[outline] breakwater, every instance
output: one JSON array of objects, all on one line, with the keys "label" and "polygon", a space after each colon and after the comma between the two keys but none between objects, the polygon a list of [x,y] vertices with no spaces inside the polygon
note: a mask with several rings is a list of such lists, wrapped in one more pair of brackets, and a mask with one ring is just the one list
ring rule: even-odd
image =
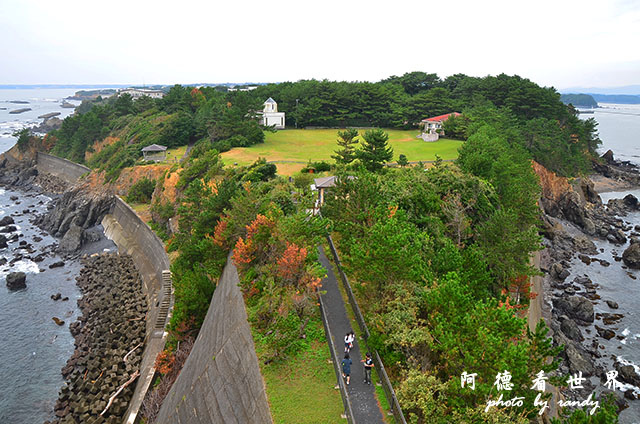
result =
[{"label": "breakwater", "polygon": [[61,372],[68,383],[61,389],[55,411],[57,423],[120,423],[128,407],[139,371],[144,343],[145,330],[146,300],[142,293],[140,277],[130,256],[115,254],[103,254],[83,259],[84,267],[76,280],[83,297],[77,301],[83,315],[69,327],[75,339],[76,349]]},{"label": "breakwater", "polygon": [[36,162],[38,171],[42,173],[50,174],[62,179],[68,183],[73,184],[82,176],[90,172],[90,169],[85,166],[81,165],[65,159],[60,158],[41,152],[37,152]]}]

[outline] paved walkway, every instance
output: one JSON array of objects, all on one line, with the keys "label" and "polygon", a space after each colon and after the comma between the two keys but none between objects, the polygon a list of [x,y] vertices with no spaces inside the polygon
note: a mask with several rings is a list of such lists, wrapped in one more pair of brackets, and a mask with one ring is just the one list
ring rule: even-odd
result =
[{"label": "paved walkway", "polygon": [[[352,361],[350,384],[347,388],[356,423],[370,424],[383,423],[383,418],[375,396],[375,386],[364,384],[364,368],[360,360],[365,356],[361,354],[359,340],[356,340],[350,354]],[[337,279],[330,262],[326,256],[322,247],[319,247],[319,261],[327,271],[327,277],[322,280],[322,290],[327,292],[322,296],[327,312],[328,324],[334,338],[334,342],[340,356],[344,354],[344,337],[352,328],[352,324],[348,318],[343,299],[339,289]],[[342,360],[342,356],[338,360]]]}]

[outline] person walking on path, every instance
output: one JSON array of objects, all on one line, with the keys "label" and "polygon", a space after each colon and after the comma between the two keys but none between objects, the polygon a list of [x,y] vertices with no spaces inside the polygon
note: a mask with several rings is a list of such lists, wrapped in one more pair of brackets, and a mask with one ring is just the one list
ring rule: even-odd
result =
[{"label": "person walking on path", "polygon": [[342,361],[343,378],[345,378],[347,386],[348,385],[350,384],[350,372],[352,361],[348,352],[346,352],[344,358]]},{"label": "person walking on path", "polygon": [[366,352],[366,359],[361,360],[361,362],[364,362],[365,378],[364,383],[367,384],[371,385],[371,372],[374,366],[373,360],[370,352]]},{"label": "person walking on path", "polygon": [[355,339],[355,334],[351,331],[345,335],[344,341],[345,343],[345,353],[349,353],[350,351],[353,347],[353,342]]}]

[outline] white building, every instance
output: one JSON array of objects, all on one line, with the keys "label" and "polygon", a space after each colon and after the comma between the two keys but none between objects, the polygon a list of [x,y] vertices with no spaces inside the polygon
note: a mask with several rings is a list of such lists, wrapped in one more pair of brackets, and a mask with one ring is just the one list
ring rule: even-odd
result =
[{"label": "white building", "polygon": [[145,89],[131,88],[125,88],[127,89],[122,89],[118,91],[118,95],[128,94],[135,100],[140,98],[146,96],[153,98],[162,98],[165,93],[160,90]]},{"label": "white building", "polygon": [[272,126],[276,129],[285,129],[285,112],[278,112],[277,108],[277,104],[270,96],[264,103],[264,108],[262,114],[260,123],[264,126]]}]

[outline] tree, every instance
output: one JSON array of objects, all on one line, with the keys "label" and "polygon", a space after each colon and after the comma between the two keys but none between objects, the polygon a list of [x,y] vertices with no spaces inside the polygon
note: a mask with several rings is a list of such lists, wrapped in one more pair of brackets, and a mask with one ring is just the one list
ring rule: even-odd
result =
[{"label": "tree", "polygon": [[21,130],[14,133],[13,136],[18,138],[17,143],[17,145],[20,151],[25,151],[28,147],[31,135],[31,132],[29,128],[25,128]]},{"label": "tree", "polygon": [[404,167],[408,165],[409,163],[407,158],[406,155],[402,154],[400,154],[397,162],[399,166]]},{"label": "tree", "polygon": [[365,132],[363,138],[362,149],[356,152],[357,158],[361,160],[367,170],[374,172],[383,168],[384,164],[392,159],[393,155],[393,150],[388,144],[388,134],[380,129],[373,129]]},{"label": "tree", "polygon": [[337,144],[342,149],[335,151],[336,154],[331,156],[337,161],[335,163],[347,165],[356,159],[356,151],[355,147],[359,141],[355,139],[358,135],[358,130],[352,128],[342,131],[338,131],[338,137]]}]

